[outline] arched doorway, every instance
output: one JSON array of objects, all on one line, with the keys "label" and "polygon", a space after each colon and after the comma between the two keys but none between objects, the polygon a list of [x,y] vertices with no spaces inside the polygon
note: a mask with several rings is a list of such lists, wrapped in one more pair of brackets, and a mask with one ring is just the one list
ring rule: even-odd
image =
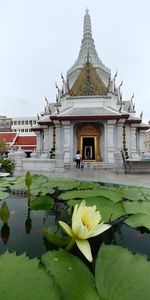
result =
[{"label": "arched doorway", "polygon": [[79,149],[83,160],[91,162],[94,161],[101,161],[100,146],[100,130],[99,126],[94,125],[91,123],[86,123],[81,127],[77,129],[77,148]]}]

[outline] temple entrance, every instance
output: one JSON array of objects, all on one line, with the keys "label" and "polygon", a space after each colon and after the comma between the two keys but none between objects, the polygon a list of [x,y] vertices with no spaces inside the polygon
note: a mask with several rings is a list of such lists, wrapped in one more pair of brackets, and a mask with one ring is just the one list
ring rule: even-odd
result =
[{"label": "temple entrance", "polygon": [[94,137],[83,137],[82,155],[82,159],[85,160],[95,160],[95,144]]},{"label": "temple entrance", "polygon": [[77,150],[79,150],[81,154],[83,160],[91,162],[94,161],[101,161],[100,148],[100,127],[92,123],[84,123],[84,125],[80,126],[77,130]]}]

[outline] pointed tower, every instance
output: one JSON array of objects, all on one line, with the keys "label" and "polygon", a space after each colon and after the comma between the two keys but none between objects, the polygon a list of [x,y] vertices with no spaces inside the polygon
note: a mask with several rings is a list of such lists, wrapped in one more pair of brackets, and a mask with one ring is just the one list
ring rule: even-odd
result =
[{"label": "pointed tower", "polygon": [[107,68],[102,62],[99,58],[97,53],[92,35],[91,19],[87,8],[86,11],[84,18],[83,33],[83,37],[78,57],[74,64],[69,70],[67,73],[67,78],[69,85],[70,89],[72,87],[79,73],[87,61],[87,56],[92,66],[96,68],[97,73],[105,85],[108,86],[111,75],[110,69]]}]

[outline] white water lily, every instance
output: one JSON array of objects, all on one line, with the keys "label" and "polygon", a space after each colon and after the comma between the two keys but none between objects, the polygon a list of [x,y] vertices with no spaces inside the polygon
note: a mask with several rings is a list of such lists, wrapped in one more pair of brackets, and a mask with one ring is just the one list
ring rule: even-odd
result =
[{"label": "white water lily", "polygon": [[72,237],[72,239],[76,242],[77,246],[86,258],[87,258],[91,263],[93,259],[92,257],[90,245],[87,239],[98,235],[102,233],[111,227],[112,226],[108,224],[104,224],[104,222],[100,222],[102,218],[100,212],[96,211],[96,206],[86,206],[84,199],[80,204],[81,205],[75,205],[72,217],[72,225],[71,227],[66,223],[62,221],[58,221],[60,225],[68,235]]}]

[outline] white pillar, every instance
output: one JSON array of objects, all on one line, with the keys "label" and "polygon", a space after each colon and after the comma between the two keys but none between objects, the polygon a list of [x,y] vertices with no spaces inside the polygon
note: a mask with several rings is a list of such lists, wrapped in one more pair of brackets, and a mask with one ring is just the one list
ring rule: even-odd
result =
[{"label": "white pillar", "polygon": [[138,146],[137,144],[138,149],[137,150],[140,155],[141,155],[142,152],[145,152],[145,147],[144,143],[145,139],[145,130],[138,130],[137,132],[138,142]]},{"label": "white pillar", "polygon": [[64,155],[63,138],[63,128],[61,123],[56,121],[55,120],[55,124],[56,142],[56,169],[57,167],[59,168],[63,168],[64,164]]},{"label": "white pillar", "polygon": [[130,143],[131,147],[130,152],[131,150],[131,158],[137,158],[138,155],[137,150],[137,137],[136,126],[135,124],[131,124]]},{"label": "white pillar", "polygon": [[37,140],[36,152],[38,155],[42,155],[41,154],[43,151],[43,132],[38,131],[34,132],[36,133],[36,142]]},{"label": "white pillar", "polygon": [[70,162],[71,152],[71,134],[70,125],[70,121],[66,121],[64,122],[63,123],[63,142],[64,150],[63,148],[64,152],[64,163],[68,163]]},{"label": "white pillar", "polygon": [[107,123],[107,148],[106,152],[107,150],[108,163],[114,163],[114,153],[115,149],[114,145],[115,141],[114,134],[114,128],[116,121],[117,120],[108,120]]}]

